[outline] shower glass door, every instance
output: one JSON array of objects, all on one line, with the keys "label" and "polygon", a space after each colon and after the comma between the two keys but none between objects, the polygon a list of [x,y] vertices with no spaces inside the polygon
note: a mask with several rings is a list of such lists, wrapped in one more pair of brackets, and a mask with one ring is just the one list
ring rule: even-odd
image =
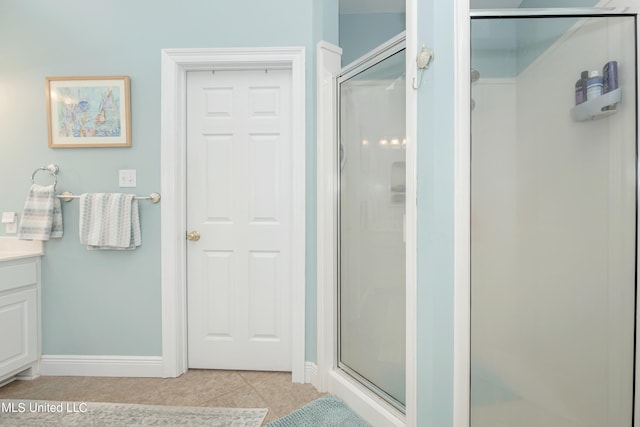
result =
[{"label": "shower glass door", "polygon": [[636,26],[635,15],[587,15],[535,16],[524,13],[472,16],[472,72],[471,249],[471,427],[631,427],[633,423],[636,277],[637,111]]},{"label": "shower glass door", "polygon": [[405,247],[403,234],[405,206],[405,55],[403,43],[396,43],[350,69],[345,70],[339,78],[339,127],[340,177],[339,200],[338,348],[337,361],[339,368],[400,410],[404,412],[405,396]]}]

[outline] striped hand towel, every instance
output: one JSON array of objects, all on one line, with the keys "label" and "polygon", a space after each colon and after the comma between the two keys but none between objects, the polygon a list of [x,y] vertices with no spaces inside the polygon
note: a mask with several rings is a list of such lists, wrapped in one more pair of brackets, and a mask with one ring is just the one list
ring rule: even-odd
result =
[{"label": "striped hand towel", "polygon": [[33,184],[30,189],[26,199],[20,222],[18,229],[17,238],[23,240],[40,240],[45,241],[51,238],[61,238],[63,235],[63,228],[61,206],[60,200],[56,197],[54,185],[42,186],[44,185]]},{"label": "striped hand towel", "polygon": [[88,194],[84,193],[79,197],[79,229],[80,243],[86,245],[88,249],[123,250],[132,250],[141,245],[141,235],[138,206],[133,194],[111,193],[98,193]]}]

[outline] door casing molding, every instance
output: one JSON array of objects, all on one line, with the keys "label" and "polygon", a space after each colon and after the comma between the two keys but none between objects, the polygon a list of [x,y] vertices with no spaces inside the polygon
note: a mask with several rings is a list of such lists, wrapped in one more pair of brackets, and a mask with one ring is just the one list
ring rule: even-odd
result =
[{"label": "door casing molding", "polygon": [[305,143],[305,47],[282,47],[278,48],[218,48],[196,49],[162,49],[161,56],[161,186],[163,200],[161,204],[161,285],[162,307],[162,377],[178,377],[188,370],[187,347],[186,247],[186,76],[188,71],[221,69],[234,70],[262,69],[275,67],[291,69],[292,99],[292,176],[296,184],[293,189],[291,266],[292,276],[292,382],[305,382],[305,235],[306,231],[305,212],[305,176],[306,172]]}]

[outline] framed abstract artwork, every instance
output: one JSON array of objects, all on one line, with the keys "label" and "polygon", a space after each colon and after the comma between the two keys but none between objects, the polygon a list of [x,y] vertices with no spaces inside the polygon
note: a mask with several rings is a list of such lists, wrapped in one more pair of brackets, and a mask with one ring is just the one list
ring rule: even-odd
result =
[{"label": "framed abstract artwork", "polygon": [[46,89],[48,136],[48,145],[52,148],[88,147],[131,147],[130,80],[128,76],[90,76],[88,77],[46,77]]}]

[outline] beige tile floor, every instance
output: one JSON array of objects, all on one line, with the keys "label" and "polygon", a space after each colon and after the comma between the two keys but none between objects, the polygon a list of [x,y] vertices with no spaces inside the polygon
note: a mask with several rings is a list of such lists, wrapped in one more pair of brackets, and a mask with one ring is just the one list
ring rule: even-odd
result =
[{"label": "beige tile floor", "polygon": [[14,381],[0,388],[0,399],[23,399],[46,400],[112,402],[157,405],[184,406],[241,407],[269,408],[264,424],[268,423],[289,413],[322,395],[311,384],[292,384],[290,373],[280,372],[231,371],[213,370],[190,370],[179,378],[123,378],[101,377],[58,377],[44,376],[31,381]]}]

